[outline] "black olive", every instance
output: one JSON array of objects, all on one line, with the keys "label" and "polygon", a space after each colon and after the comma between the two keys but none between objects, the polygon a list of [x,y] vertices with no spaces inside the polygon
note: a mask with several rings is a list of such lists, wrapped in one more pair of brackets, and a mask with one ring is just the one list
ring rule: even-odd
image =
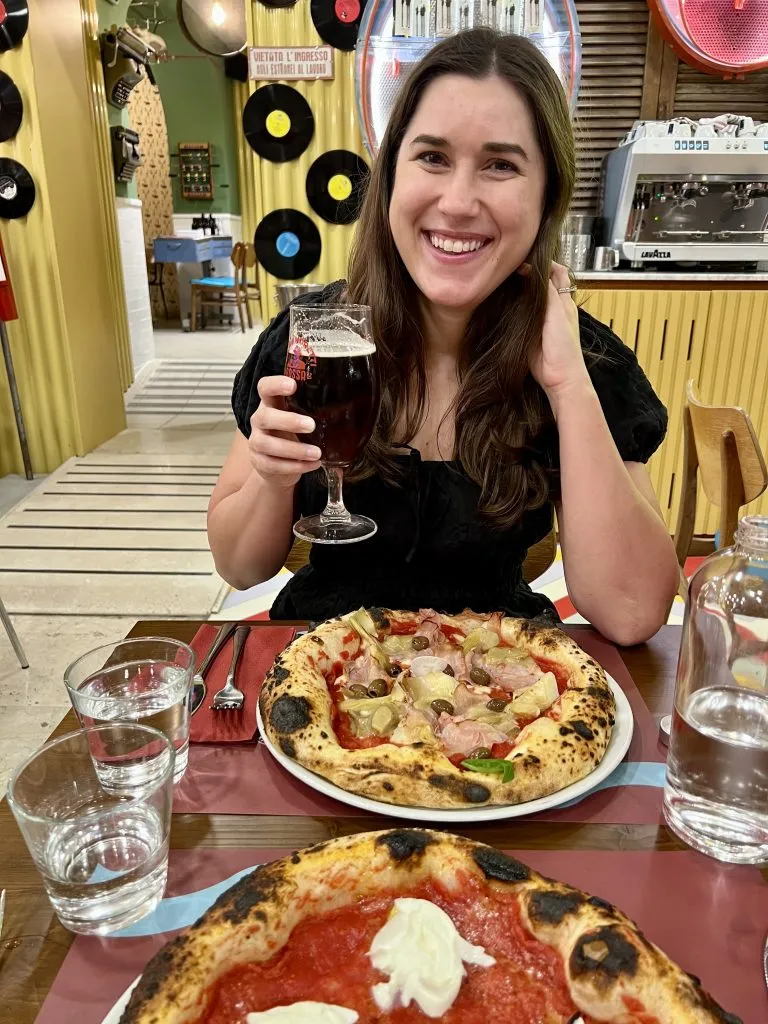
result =
[{"label": "black olive", "polygon": [[355,699],[368,698],[368,692],[366,688],[359,684],[353,684],[348,688],[350,696]]},{"label": "black olive", "polygon": [[484,747],[478,747],[470,753],[469,758],[470,760],[479,759],[491,759],[491,752],[488,748]]},{"label": "black olive", "polygon": [[508,705],[509,701],[501,698],[494,698],[487,702],[486,706],[490,711],[497,712],[503,712]]},{"label": "black olive", "polygon": [[454,713],[454,706],[449,701],[442,699],[436,699],[431,702],[431,709],[438,715],[443,712],[452,716]]},{"label": "black olive", "polygon": [[476,667],[471,669],[469,675],[471,681],[477,685],[486,686],[491,683],[491,678],[488,672],[481,668]]},{"label": "black olive", "polygon": [[381,678],[377,678],[370,682],[368,689],[368,695],[372,697],[380,697],[389,693],[389,686],[385,679]]},{"label": "black olive", "polygon": [[402,672],[402,668],[392,661],[387,667],[386,671],[389,675],[393,677],[398,675]]},{"label": "black olive", "polygon": [[455,672],[451,665],[446,665],[446,666],[443,671],[446,674],[452,677],[455,677]]},{"label": "black olive", "polygon": [[428,638],[422,635],[414,635],[411,642],[413,649],[418,651],[427,649],[430,645]]}]

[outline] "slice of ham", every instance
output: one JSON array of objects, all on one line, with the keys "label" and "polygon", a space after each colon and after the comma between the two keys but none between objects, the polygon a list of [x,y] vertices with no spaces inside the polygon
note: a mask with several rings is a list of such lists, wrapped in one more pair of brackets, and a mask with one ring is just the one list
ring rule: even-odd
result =
[{"label": "slice of ham", "polygon": [[536,683],[543,673],[538,666],[530,667],[513,662],[493,662],[485,660],[483,654],[479,652],[473,652],[470,656],[471,667],[483,668],[491,677],[493,685],[508,692],[519,692]]},{"label": "slice of ham", "polygon": [[434,655],[441,658],[452,668],[454,676],[458,679],[465,678],[468,674],[468,670],[465,658],[460,647],[456,647],[446,642],[444,642],[434,648]]},{"label": "slice of ham", "polygon": [[375,678],[381,676],[381,670],[377,663],[370,653],[365,653],[347,665],[346,674],[348,685],[357,684],[363,685],[367,688],[370,682]]},{"label": "slice of ham", "polygon": [[429,640],[431,649],[445,640],[444,636],[441,632],[441,623],[439,617],[435,611],[431,609],[420,609],[419,614],[419,624],[415,632],[416,635],[424,636]]},{"label": "slice of ham", "polygon": [[506,734],[489,725],[468,720],[458,722],[443,712],[440,717],[438,725],[438,730],[444,751],[449,757],[455,754],[469,755],[473,751],[479,747],[492,748],[494,744],[509,742]]},{"label": "slice of ham", "polygon": [[489,696],[487,692],[475,692],[465,684],[461,683],[456,688],[453,695],[454,717],[464,716],[470,708],[478,705],[487,703]]}]

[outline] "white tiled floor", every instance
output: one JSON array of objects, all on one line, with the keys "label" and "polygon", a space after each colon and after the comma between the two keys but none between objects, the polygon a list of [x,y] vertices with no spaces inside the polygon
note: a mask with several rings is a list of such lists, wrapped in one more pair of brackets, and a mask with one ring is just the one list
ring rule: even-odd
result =
[{"label": "white tiled floor", "polygon": [[[100,603],[98,615],[92,604],[88,613],[74,613],[62,590],[60,614],[51,614],[51,588],[46,583],[39,602],[34,603],[40,580],[29,585],[23,614],[13,613],[13,621],[31,664],[29,669],[22,670],[0,625],[0,792],[4,787],[10,769],[44,741],[68,709],[63,682],[64,669],[74,658],[93,647],[123,637],[140,614],[121,614],[119,609],[128,607],[120,594],[128,577],[122,578]],[[212,328],[191,334],[172,329],[155,331],[156,360],[141,371],[126,399],[130,399],[163,360],[165,377],[183,385],[184,380],[216,379],[214,408],[206,410],[204,402],[194,402],[185,412],[127,413],[127,429],[92,453],[104,462],[116,461],[181,462],[214,468],[202,488],[209,487],[231,444],[234,425],[227,397],[233,375],[260,335],[257,328],[244,335],[234,330]],[[169,576],[166,590],[153,595],[155,615],[187,615],[197,576],[179,586],[177,577]],[[0,520],[43,482],[42,476],[31,484],[18,477],[0,478]],[[127,543],[120,531],[112,531],[109,539]],[[14,549],[5,560],[16,565],[19,556]],[[41,544],[55,541],[55,536],[46,539],[41,531]],[[173,560],[170,542],[164,558]],[[45,502],[56,504],[55,497],[45,495]],[[54,475],[43,490],[52,490]],[[65,516],[70,514],[47,512],[47,516]],[[57,557],[70,558],[64,550]]]}]

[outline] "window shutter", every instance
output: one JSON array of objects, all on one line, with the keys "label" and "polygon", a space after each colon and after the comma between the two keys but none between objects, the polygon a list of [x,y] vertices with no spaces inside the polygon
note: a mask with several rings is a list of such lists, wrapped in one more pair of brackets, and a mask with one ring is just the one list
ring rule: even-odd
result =
[{"label": "window shutter", "polygon": [[596,213],[602,160],[640,117],[646,56],[649,11],[645,0],[576,0],[582,38],[582,77],[575,122],[577,149],[577,183],[571,210],[578,213]]},{"label": "window shutter", "polygon": [[724,80],[700,71],[680,62],[678,68],[677,84],[675,93],[674,112],[676,116],[685,116],[695,119],[712,116],[723,113],[730,113],[750,116],[757,121],[768,121],[768,69],[750,74],[739,80]]}]

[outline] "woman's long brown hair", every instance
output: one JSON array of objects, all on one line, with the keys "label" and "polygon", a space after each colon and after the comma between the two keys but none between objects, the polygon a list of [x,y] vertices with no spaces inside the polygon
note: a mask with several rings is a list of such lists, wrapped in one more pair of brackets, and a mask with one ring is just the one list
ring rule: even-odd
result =
[{"label": "woman's long brown hair", "polygon": [[[540,52],[527,39],[480,28],[453,35],[435,46],[412,71],[396,100],[372,173],[358,223],[350,261],[347,291],[349,301],[371,305],[382,392],[381,412],[373,437],[354,476],[379,474],[392,483],[399,478],[392,446],[412,440],[423,420],[427,394],[423,333],[417,289],[398,253],[388,221],[398,150],[426,87],[442,74],[461,74],[478,80],[496,75],[513,85],[527,102],[545,164],[546,182],[543,212],[538,234],[527,260],[532,270],[525,280],[514,272],[472,313],[459,366],[460,387],[455,407],[455,451],[451,454],[481,488],[480,511],[497,526],[510,526],[528,509],[539,507],[550,497],[551,476],[537,452],[537,443],[553,423],[547,399],[529,372],[530,356],[541,343],[551,263],[558,253],[561,225],[571,201],[575,178],[574,144],[566,98],[557,76]],[[405,423],[405,437],[393,437],[396,423]]]}]

